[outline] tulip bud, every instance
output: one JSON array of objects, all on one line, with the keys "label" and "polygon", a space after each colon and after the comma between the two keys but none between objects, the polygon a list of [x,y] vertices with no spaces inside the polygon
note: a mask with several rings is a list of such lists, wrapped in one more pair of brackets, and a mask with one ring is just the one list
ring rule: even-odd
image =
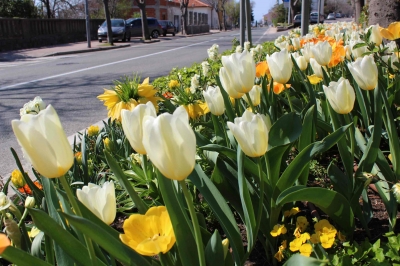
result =
[{"label": "tulip bud", "polygon": [[229,128],[238,142],[241,148],[246,155],[250,157],[257,157],[261,156],[265,154],[268,148],[268,142],[269,124],[268,119],[265,115],[259,114],[254,114],[246,110],[241,117],[237,117],[234,119],[234,123],[228,122],[227,124]]},{"label": "tulip bud", "polygon": [[8,196],[3,192],[0,192],[0,211],[8,209],[12,203],[12,202]]},{"label": "tulip bud", "polygon": [[279,52],[274,52],[271,56],[267,55],[267,61],[270,71],[270,73],[275,82],[282,83],[280,84],[285,84],[289,81],[290,77],[291,77],[293,64],[289,55],[286,49],[284,49]]},{"label": "tulip bud", "polygon": [[[252,90],[249,93],[250,98],[252,102],[253,106],[258,106],[261,102],[261,86],[257,85],[254,85]],[[242,97],[248,104],[248,100],[246,95],[242,96]]]},{"label": "tulip bud", "polygon": [[400,183],[397,183],[393,185],[392,190],[398,204],[399,202],[400,204]]},{"label": "tulip bud", "polygon": [[104,140],[103,138],[103,143],[105,148],[108,152],[112,152],[114,150],[114,146],[110,139],[107,136]]},{"label": "tulip bud", "polygon": [[318,65],[318,62],[313,58],[310,59],[310,64],[312,68],[315,75],[320,78],[323,79],[323,72],[322,67],[319,63]]},{"label": "tulip bud", "polygon": [[357,58],[355,62],[346,64],[348,67],[353,77],[361,89],[368,90],[373,90],[377,86],[378,80],[378,70],[372,55],[362,57],[361,58]]},{"label": "tulip bud", "polygon": [[222,241],[223,250],[224,258],[225,259],[229,249],[229,239],[227,238],[223,240]]},{"label": "tulip bud", "polygon": [[16,247],[20,247],[21,245],[21,239],[22,235],[18,226],[18,225],[13,219],[5,218],[4,221],[5,231],[10,239],[11,239],[13,243]]},{"label": "tulip bud", "polygon": [[88,184],[88,186],[83,186],[82,189],[77,189],[76,193],[79,201],[83,204],[93,213],[100,219],[105,223],[109,225],[113,222],[116,216],[116,205],[115,190],[113,181],[107,181],[101,186],[91,183]]},{"label": "tulip bud", "polygon": [[333,81],[329,83],[329,87],[323,85],[323,89],[328,100],[331,106],[337,113],[342,114],[346,114],[352,111],[354,106],[355,98],[355,93],[353,88],[348,80],[342,77],[336,82]]},{"label": "tulip bud", "polygon": [[316,61],[322,66],[327,66],[329,63],[331,59],[332,55],[332,48],[329,42],[325,41],[323,42],[319,42],[315,45],[311,47],[312,53],[313,54]]},{"label": "tulip bud", "polygon": [[31,163],[36,170],[42,175],[49,178],[59,177],[65,174],[71,167],[73,163],[73,153],[58,116],[52,105],[48,105],[46,109],[42,111],[37,115],[33,115],[27,114],[22,116],[20,120],[12,120],[12,127],[15,135],[23,151],[25,156]]},{"label": "tulip bud", "polygon": [[218,116],[223,114],[225,110],[225,106],[223,97],[219,87],[218,86],[214,87],[210,86],[206,89],[208,90],[203,91],[203,95],[206,102],[211,113],[214,115]]},{"label": "tulip bud", "polygon": [[25,208],[33,208],[35,205],[35,198],[30,196],[28,196],[25,201]]},{"label": "tulip bud", "polygon": [[17,169],[15,169],[11,174],[11,181],[13,185],[17,188],[23,187],[25,184],[26,183],[22,173]]},{"label": "tulip bud", "polygon": [[304,56],[299,55],[299,54],[297,51],[296,53],[292,53],[293,56],[296,62],[296,63],[301,71],[303,71],[307,69],[307,66],[308,64]]},{"label": "tulip bud", "polygon": [[143,146],[144,146],[148,156],[152,162],[164,176],[170,179],[182,181],[191,173],[195,166],[196,146],[196,138],[192,128],[189,124],[188,114],[182,105],[175,110],[173,114],[164,113],[156,118],[151,116],[147,116],[143,123]]}]

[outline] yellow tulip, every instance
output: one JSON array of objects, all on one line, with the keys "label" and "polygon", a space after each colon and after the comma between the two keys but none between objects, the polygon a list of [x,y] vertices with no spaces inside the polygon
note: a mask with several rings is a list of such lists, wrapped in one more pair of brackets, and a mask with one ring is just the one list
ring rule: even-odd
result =
[{"label": "yellow tulip", "polygon": [[173,114],[164,113],[156,118],[155,117],[147,116],[143,123],[143,146],[144,146],[148,156],[156,168],[166,177],[173,180],[184,180],[193,170],[195,165],[196,147],[196,139],[192,128],[189,126],[188,115],[184,107],[180,106],[175,110]]},{"label": "yellow tulip", "polygon": [[210,112],[209,108],[207,104],[201,101],[197,101],[197,102],[186,105],[183,106],[187,112],[190,117],[190,118],[195,119]]},{"label": "yellow tulip", "polygon": [[124,234],[120,234],[120,238],[123,243],[133,249],[138,253],[145,256],[154,256],[160,253],[165,254],[172,248],[176,241],[171,221],[169,215],[165,206],[159,206],[157,207],[153,207],[148,210],[145,215],[133,214],[126,220],[124,222],[123,226]]},{"label": "yellow tulip", "polygon": [[400,38],[400,22],[396,21],[398,22],[394,22],[389,25],[388,28],[380,28],[380,30],[381,36],[389,40],[395,40],[399,38]]},{"label": "yellow tulip", "polygon": [[11,181],[13,185],[17,188],[23,187],[25,185],[25,181],[23,176],[21,172],[17,169],[15,169],[11,174]]},{"label": "yellow tulip", "polygon": [[37,171],[42,175],[49,178],[55,178],[63,175],[72,167],[74,156],[72,150],[61,124],[58,115],[52,106],[48,105],[46,109],[42,111],[37,115],[23,115],[20,120],[12,120],[12,127],[15,135],[19,143],[23,150],[26,157]]},{"label": "yellow tulip", "polygon": [[241,148],[246,155],[250,157],[257,157],[261,156],[265,154],[268,148],[268,135],[271,124],[269,118],[264,115],[260,114],[254,114],[246,110],[241,117],[237,117],[234,119],[234,123],[230,122],[226,123],[238,142]]}]

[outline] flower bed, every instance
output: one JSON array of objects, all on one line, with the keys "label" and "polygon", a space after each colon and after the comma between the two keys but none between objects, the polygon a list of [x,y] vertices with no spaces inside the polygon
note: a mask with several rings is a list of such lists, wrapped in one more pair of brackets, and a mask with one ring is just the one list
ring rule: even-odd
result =
[{"label": "flower bed", "polygon": [[[10,180],[18,196],[13,202],[3,193],[0,197],[5,234],[0,235],[0,253],[3,258],[19,265],[74,265],[244,265],[258,244],[264,249],[266,264],[276,265],[284,263],[310,265],[325,263],[336,265],[400,264],[399,253],[400,239],[396,234],[397,206],[400,196],[400,155],[398,110],[400,88],[398,50],[395,43],[381,41],[397,39],[398,22],[385,29],[373,26],[363,30],[351,22],[315,26],[312,33],[301,38],[296,30],[274,42],[252,47],[249,42],[240,47],[234,39],[232,50],[220,55],[217,44],[208,49],[208,59],[189,68],[173,69],[169,76],[152,81],[138,77],[124,77],[98,97],[107,108],[109,118],[102,129],[92,125],[70,149],[55,109],[37,97],[21,109],[21,120],[12,121],[13,130],[26,156],[32,164],[37,181],[32,182],[16,159],[19,170],[14,171]],[[378,240],[372,244],[366,239],[354,243],[356,223],[371,237],[369,224],[373,211],[367,191],[372,184],[386,208],[389,232],[382,243]],[[121,232],[110,226],[117,217],[125,217]],[[326,183],[316,180],[323,177]],[[4,192],[10,188],[7,182]]]}]

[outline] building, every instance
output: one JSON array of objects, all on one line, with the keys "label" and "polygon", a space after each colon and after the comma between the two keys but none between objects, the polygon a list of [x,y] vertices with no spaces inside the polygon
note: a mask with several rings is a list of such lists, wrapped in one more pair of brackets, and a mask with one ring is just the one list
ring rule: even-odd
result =
[{"label": "building", "polygon": [[[146,15],[149,17],[154,17],[160,20],[169,20],[173,22],[178,29],[181,29],[182,22],[181,21],[182,13],[180,7],[180,0],[146,0]],[[188,25],[197,25],[206,24],[210,25],[210,29],[218,28],[218,17],[216,12],[214,8],[209,4],[205,2],[198,0],[189,0],[188,9]],[[140,13],[140,9],[135,5],[132,10],[132,15],[136,13]]]}]

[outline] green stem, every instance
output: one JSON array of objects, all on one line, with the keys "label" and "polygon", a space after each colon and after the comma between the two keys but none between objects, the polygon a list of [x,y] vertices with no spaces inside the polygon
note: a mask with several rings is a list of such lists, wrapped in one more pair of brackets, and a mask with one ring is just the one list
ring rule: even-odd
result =
[{"label": "green stem", "polygon": [[189,194],[185,181],[179,181],[180,184],[188,206],[191,217],[193,227],[195,235],[195,240],[197,245],[197,249],[198,253],[200,266],[204,266],[206,265],[203,244],[201,236],[200,227],[198,221],[197,216],[194,209],[193,203]]},{"label": "green stem", "polygon": [[[83,217],[76,200],[70,187],[64,175],[59,178],[59,179],[66,193],[70,203],[71,204],[74,211],[78,216]],[[97,266],[97,257],[96,257],[94,249],[93,244],[90,238],[88,238],[84,233],[84,236],[87,248],[88,248],[89,256],[93,266]]]},{"label": "green stem", "polygon": [[145,177],[148,182],[151,181],[148,176],[147,169],[147,156],[146,154],[142,154],[142,166]]},{"label": "green stem", "polygon": [[18,224],[18,228],[19,226],[20,228],[23,223],[28,213],[28,208],[25,208],[22,216]]},{"label": "green stem", "polygon": [[165,254],[161,253],[159,253],[159,256],[158,254],[160,261],[161,265],[164,266],[170,266],[174,265],[171,260],[170,255],[169,257],[169,253]]},{"label": "green stem", "polygon": [[[355,144],[355,125],[352,125],[349,130],[351,132],[349,133],[350,143],[351,157],[354,161]],[[345,114],[344,117],[346,124],[348,124],[353,123],[352,118],[351,120],[350,114]]]},{"label": "green stem", "polygon": [[253,113],[256,113],[256,111],[253,104],[250,96],[249,93],[247,93],[245,94],[248,101],[248,105],[249,104],[251,108]]},{"label": "green stem", "polygon": [[[258,235],[258,233],[260,226],[263,210],[264,201],[263,203],[264,198],[264,195],[265,183],[262,176],[261,158],[259,157],[255,159],[258,166],[258,173],[260,180],[260,198],[257,213],[256,220],[256,224],[254,232],[255,235]],[[267,159],[266,157],[267,165],[267,169],[269,166],[268,157]],[[249,255],[251,252],[251,250],[249,250]]]},{"label": "green stem", "polygon": [[55,265],[54,256],[53,242],[51,238],[47,235],[45,233],[45,252],[46,262],[47,262],[51,265]]},{"label": "green stem", "polygon": [[227,134],[226,127],[225,128],[226,123],[221,115],[220,117],[219,115],[219,118],[221,122],[221,126],[222,126],[226,141],[227,147],[230,148],[230,142],[229,138]]},{"label": "green stem", "polygon": [[285,93],[287,97],[289,104],[291,112],[292,112],[294,111],[291,99],[290,98],[289,92],[290,91],[286,90],[286,84],[284,84],[285,88],[283,89],[285,89]]}]

